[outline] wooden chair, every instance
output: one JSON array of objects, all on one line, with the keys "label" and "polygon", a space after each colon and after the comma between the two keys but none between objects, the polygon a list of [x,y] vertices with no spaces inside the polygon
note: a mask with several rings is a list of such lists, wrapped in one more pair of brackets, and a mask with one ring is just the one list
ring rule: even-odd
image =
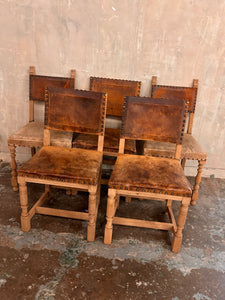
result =
[{"label": "wooden chair", "polygon": [[[182,241],[182,232],[185,222],[189,204],[191,199],[192,188],[184,174],[183,168],[180,163],[180,155],[182,147],[182,131],[184,130],[186,115],[185,100],[173,100],[157,99],[141,97],[125,97],[119,152],[113,171],[108,184],[109,189],[108,194],[107,211],[104,241],[105,244],[110,244],[112,238],[113,224],[150,228],[164,230],[171,230],[174,235],[172,246],[172,252],[179,252]],[[120,196],[126,196],[143,199],[151,199],[159,201],[166,201],[166,210],[169,216],[170,223],[157,222],[135,219],[119,217],[115,216],[119,203]],[[124,144],[126,139],[145,140],[150,140],[173,143],[176,145],[175,154],[175,159],[135,155],[124,154]],[[181,202],[177,225],[172,210],[172,200]]]},{"label": "wooden chair", "polygon": [[[14,191],[18,191],[17,174],[17,166],[15,158],[16,154],[16,146],[25,147],[31,147],[31,154],[34,155],[35,149],[43,146],[44,125],[43,122],[35,121],[34,110],[34,102],[44,102],[45,87],[55,87],[74,88],[75,80],[75,70],[71,70],[71,77],[55,77],[49,76],[35,75],[35,68],[30,66],[29,87],[29,123],[22,127],[15,133],[8,138],[8,146],[10,151],[11,157],[11,162],[12,176],[11,183]],[[72,132],[54,132],[51,138],[51,144],[57,146],[66,146],[71,148],[72,144]]]},{"label": "wooden chair", "polygon": [[[141,82],[135,81],[114,79],[94,77],[90,77],[90,90],[93,91],[107,93],[107,116],[116,119],[121,122],[123,103],[125,96],[139,96],[140,94]],[[107,156],[113,157],[117,156],[119,148],[120,128],[110,128],[106,125],[104,141],[104,155]],[[97,140],[95,136],[90,137],[83,134],[79,134],[79,135],[75,137],[73,143],[73,147],[83,148],[88,149],[97,149]],[[126,142],[125,149],[125,153],[136,153],[136,148],[135,141],[131,140]],[[113,160],[105,158],[104,163],[114,164]]]},{"label": "wooden chair", "polygon": [[[183,99],[189,101],[188,110],[188,117],[189,117],[186,131],[183,138],[183,145],[181,155],[182,165],[184,169],[186,160],[198,160],[198,168],[194,186],[193,191],[191,204],[195,205],[198,198],[199,187],[201,180],[201,176],[204,164],[206,163],[207,155],[205,152],[193,136],[192,133],[193,121],[194,117],[198,86],[198,80],[194,78],[192,87],[183,87],[171,86],[157,85],[157,77],[153,75],[152,80],[152,86],[151,97],[154,98],[177,99]],[[144,146],[144,154],[154,156],[172,157],[174,152],[174,145],[157,142],[147,141]]]},{"label": "wooden chair", "polygon": [[[31,226],[31,219],[36,213],[40,214],[79,219],[84,220],[88,220],[87,240],[92,242],[95,238],[95,230],[98,207],[100,196],[100,183],[105,120],[106,102],[106,94],[93,92],[51,87],[46,89],[46,96],[44,140],[44,146],[28,161],[23,164],[18,170],[18,179],[22,212],[21,217],[21,227],[23,231],[29,231]],[[44,202],[50,198],[50,186],[54,186],[71,189],[74,188],[87,191],[89,192],[89,196],[88,213],[43,207]],[[54,130],[86,133],[98,136],[98,148],[96,151],[90,150],[50,146],[50,132]],[[45,184],[45,192],[31,209],[28,212],[28,205],[27,182]]]}]

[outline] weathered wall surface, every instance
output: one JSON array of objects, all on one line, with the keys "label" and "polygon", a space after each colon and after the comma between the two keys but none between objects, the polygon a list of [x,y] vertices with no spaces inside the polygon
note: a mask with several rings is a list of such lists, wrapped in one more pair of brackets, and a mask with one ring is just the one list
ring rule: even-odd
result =
[{"label": "weathered wall surface", "polygon": [[[1,101],[0,112],[0,159],[9,160],[7,141],[8,136],[14,132],[28,121],[28,69],[30,65],[36,66],[37,74],[61,76],[69,75],[69,70],[75,68],[77,72],[76,87],[83,89],[88,88],[89,76],[99,76],[138,80],[142,80],[142,95],[149,96],[152,75],[158,75],[158,80],[160,84],[181,85],[192,85],[192,78],[198,78],[200,83],[194,126],[194,135],[208,153],[208,160],[203,174],[207,175],[214,174],[219,177],[225,177],[224,137],[225,133],[225,17],[225,2],[221,0],[125,0],[121,1],[109,0],[32,0],[0,0],[0,97]],[[18,159],[25,159],[28,155],[28,150],[19,148],[17,155]],[[191,166],[195,163],[190,162],[186,172],[192,172]]]}]

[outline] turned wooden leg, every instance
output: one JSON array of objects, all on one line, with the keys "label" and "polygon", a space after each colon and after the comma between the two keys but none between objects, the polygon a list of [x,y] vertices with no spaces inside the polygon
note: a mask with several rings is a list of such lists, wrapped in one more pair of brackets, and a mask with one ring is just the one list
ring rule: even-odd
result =
[{"label": "turned wooden leg", "polygon": [[130,203],[131,201],[131,197],[125,197],[125,201],[126,203]]},{"label": "turned wooden leg", "polygon": [[97,214],[96,215],[97,207],[97,197],[96,190],[94,191],[89,191],[89,199],[88,206],[89,218],[87,232],[87,241],[94,241],[95,239],[96,220]]},{"label": "turned wooden leg", "polygon": [[181,165],[183,169],[184,169],[186,162],[186,158],[183,158],[181,161]]},{"label": "turned wooden leg", "polygon": [[197,174],[195,180],[195,184],[193,189],[192,196],[191,205],[195,205],[196,203],[197,198],[198,200],[199,191],[199,187],[201,180],[201,175],[203,170],[204,164],[207,162],[204,160],[199,160],[198,163],[198,167]]},{"label": "turned wooden leg", "polygon": [[181,250],[180,249],[182,242],[182,231],[184,227],[188,210],[188,206],[190,202],[190,199],[188,198],[184,198],[182,201],[179,212],[179,214],[177,222],[177,230],[174,236],[172,246],[172,251],[176,253],[177,253]]},{"label": "turned wooden leg", "polygon": [[110,189],[108,191],[107,209],[106,218],[107,222],[105,227],[104,242],[106,244],[111,244],[113,227],[112,224],[113,219],[115,212],[116,190]]},{"label": "turned wooden leg", "polygon": [[20,198],[20,202],[22,211],[21,216],[21,230],[25,232],[27,232],[29,231],[31,227],[30,218],[28,211],[28,202],[27,187],[26,183],[24,179],[20,178],[19,184]]},{"label": "turned wooden leg", "polygon": [[12,175],[11,180],[11,184],[13,188],[14,191],[18,191],[17,174],[17,167],[15,157],[16,156],[15,153],[15,149],[16,149],[15,145],[11,144],[9,145],[8,146],[10,151],[11,161],[11,177]]},{"label": "turned wooden leg", "polygon": [[35,147],[31,147],[31,155],[34,156],[36,152],[36,151]]}]

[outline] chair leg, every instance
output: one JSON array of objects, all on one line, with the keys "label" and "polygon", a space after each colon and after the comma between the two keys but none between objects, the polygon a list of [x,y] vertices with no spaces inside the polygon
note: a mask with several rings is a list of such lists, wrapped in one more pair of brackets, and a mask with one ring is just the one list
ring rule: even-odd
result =
[{"label": "chair leg", "polygon": [[203,170],[204,164],[207,162],[204,160],[199,160],[198,163],[198,169],[197,174],[195,180],[195,184],[193,190],[192,196],[191,205],[195,205],[196,203],[197,198],[198,200],[199,191],[199,187],[201,180],[201,175]]},{"label": "chair leg", "polygon": [[183,169],[184,169],[186,162],[186,158],[183,158],[181,161],[181,165]]},{"label": "chair leg", "polygon": [[115,212],[115,211],[116,191],[112,189],[109,189],[108,192],[107,208],[107,212],[106,216],[107,222],[105,227],[104,242],[106,244],[111,244],[113,227],[112,224],[113,219]]},{"label": "chair leg", "polygon": [[20,202],[22,211],[21,216],[21,230],[25,232],[27,232],[30,230],[31,226],[31,219],[28,212],[28,198],[27,189],[27,185],[25,181],[25,180],[20,178],[19,186],[20,196]]},{"label": "chair leg", "polygon": [[11,180],[11,184],[13,188],[14,191],[18,191],[17,174],[17,167],[15,157],[16,156],[15,152],[16,148],[15,145],[11,144],[8,145],[10,151],[11,161],[11,177],[12,175]]},{"label": "chair leg", "polygon": [[180,249],[182,242],[182,230],[183,230],[187,215],[188,210],[188,206],[190,202],[190,199],[186,198],[187,199],[183,199],[180,207],[178,219],[177,224],[177,230],[175,234],[174,235],[172,246],[172,251],[176,253],[177,253],[181,250]]},{"label": "chair leg", "polygon": [[36,151],[35,147],[31,147],[31,155],[34,156],[36,152]]},{"label": "chair leg", "polygon": [[89,219],[87,231],[87,241],[94,241],[95,239],[96,220],[97,214],[97,198],[96,189],[93,193],[93,191],[89,191],[89,200],[88,207],[89,215]]}]

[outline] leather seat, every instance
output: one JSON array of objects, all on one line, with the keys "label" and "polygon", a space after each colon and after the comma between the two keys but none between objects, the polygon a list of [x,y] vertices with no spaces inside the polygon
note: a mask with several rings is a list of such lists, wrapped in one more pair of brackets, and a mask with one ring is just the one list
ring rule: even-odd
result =
[{"label": "leather seat", "polygon": [[111,176],[109,182],[109,188],[120,189],[144,192],[152,192],[166,194],[170,195],[187,196],[191,196],[192,192],[192,187],[187,179],[181,166],[179,161],[175,159],[170,159],[154,157],[145,156],[129,155],[119,154]]},{"label": "leather seat", "polygon": [[[202,159],[200,160],[205,160],[207,159],[207,155],[200,145],[192,135],[188,134],[184,134],[181,154],[181,158],[197,160]],[[158,156],[172,158],[174,155],[175,145],[168,143],[157,142],[151,141],[146,141],[144,147],[144,155]]]},{"label": "leather seat", "polygon": [[32,176],[36,178],[54,179],[61,181],[72,182],[76,183],[89,184],[97,184],[100,168],[102,157],[102,153],[97,151],[78,149],[71,149],[59,147],[49,146],[44,146],[28,161],[23,164],[21,168],[18,169],[19,176]]},{"label": "leather seat", "polygon": [[[34,121],[27,124],[19,130],[8,139],[8,143],[11,144],[16,144],[17,146],[38,147],[36,148],[44,146],[43,145],[44,129],[44,124],[41,122]],[[67,132],[53,131],[51,137],[51,145],[56,146],[62,147],[71,148],[72,144],[72,137],[73,133],[69,132]]]},{"label": "leather seat", "polygon": [[[109,128],[105,128],[104,146],[103,151],[106,152],[113,152],[118,153],[119,147],[120,133],[120,129]],[[80,134],[74,139],[73,143],[73,147],[78,148],[89,149],[96,150],[97,148],[97,137],[84,134]],[[129,140],[126,142],[125,149],[125,153],[129,154],[136,153],[136,148],[135,141],[133,140]]]}]

